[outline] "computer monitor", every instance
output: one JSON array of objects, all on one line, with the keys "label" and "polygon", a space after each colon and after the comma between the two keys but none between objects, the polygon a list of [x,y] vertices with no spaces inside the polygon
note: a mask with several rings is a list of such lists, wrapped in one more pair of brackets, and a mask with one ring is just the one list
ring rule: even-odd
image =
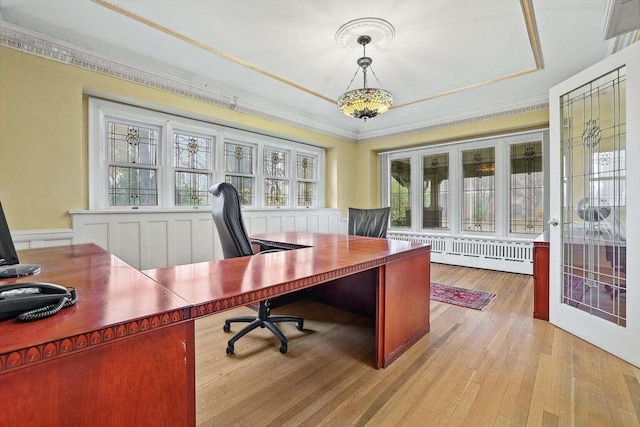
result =
[{"label": "computer monitor", "polygon": [[0,204],[0,279],[4,278],[8,278],[38,274],[40,271],[40,266],[32,264],[21,264],[16,251],[4,213],[1,202]]}]

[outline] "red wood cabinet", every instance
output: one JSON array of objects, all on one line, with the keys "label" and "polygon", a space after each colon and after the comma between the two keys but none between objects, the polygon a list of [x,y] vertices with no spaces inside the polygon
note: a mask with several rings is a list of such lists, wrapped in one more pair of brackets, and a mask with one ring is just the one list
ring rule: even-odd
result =
[{"label": "red wood cabinet", "polygon": [[548,232],[539,237],[534,241],[533,254],[533,267],[534,289],[534,309],[533,318],[549,321],[549,245]]}]

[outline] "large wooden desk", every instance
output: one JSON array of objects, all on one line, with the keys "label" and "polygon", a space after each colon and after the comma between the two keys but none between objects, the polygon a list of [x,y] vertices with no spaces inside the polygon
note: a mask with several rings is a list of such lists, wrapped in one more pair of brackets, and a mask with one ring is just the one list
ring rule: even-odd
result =
[{"label": "large wooden desk", "polygon": [[20,323],[15,320],[0,321],[0,388],[6,403],[0,411],[0,426],[87,426],[182,425],[195,423],[195,380],[194,325],[190,315],[190,304],[132,267],[93,244],[20,251],[20,261],[42,265],[42,272],[36,276],[0,281],[0,285],[16,282],[45,281],[77,288],[79,303],[49,318],[30,323]]},{"label": "large wooden desk", "polygon": [[[150,270],[144,271],[147,275],[193,304],[191,314],[194,318],[326,283],[332,286],[332,292],[340,295],[333,301],[342,308],[350,309],[350,304],[338,304],[351,301],[355,311],[376,315],[376,345],[375,364],[378,368],[387,366],[429,330],[430,296],[430,247],[413,243],[355,236],[305,233],[282,233],[253,236],[266,242],[282,244],[296,249],[251,257],[246,257]],[[331,299],[322,298],[331,304]]]},{"label": "large wooden desk", "polygon": [[195,425],[195,379],[194,318],[327,282],[339,292],[345,292],[361,279],[375,279],[362,287],[373,291],[359,291],[350,295],[374,304],[376,322],[376,367],[386,367],[429,330],[429,306],[430,254],[428,246],[403,242],[351,236],[290,233],[260,236],[265,240],[280,242],[296,250],[257,256],[152,270],[146,276],[93,244],[21,251],[21,261],[42,265],[42,273],[35,277],[0,281],[0,285],[14,282],[45,281],[76,287],[79,294],[79,303],[50,318],[32,323],[0,322],[0,384],[9,402],[0,413],[0,425],[168,425]]}]

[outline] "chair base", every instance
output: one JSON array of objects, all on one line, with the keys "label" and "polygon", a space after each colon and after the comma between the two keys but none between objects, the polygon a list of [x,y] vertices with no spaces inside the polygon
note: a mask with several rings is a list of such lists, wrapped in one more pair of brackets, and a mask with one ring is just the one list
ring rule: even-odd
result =
[{"label": "chair base", "polygon": [[230,339],[226,351],[227,355],[234,354],[234,345],[236,341],[251,331],[259,327],[268,329],[281,341],[280,352],[285,354],[288,349],[288,340],[275,324],[278,322],[297,322],[297,330],[303,330],[304,322],[303,318],[292,316],[271,316],[268,304],[268,300],[260,302],[258,309],[258,316],[242,316],[226,319],[223,328],[224,332],[230,332],[230,323],[237,322],[250,323]]}]

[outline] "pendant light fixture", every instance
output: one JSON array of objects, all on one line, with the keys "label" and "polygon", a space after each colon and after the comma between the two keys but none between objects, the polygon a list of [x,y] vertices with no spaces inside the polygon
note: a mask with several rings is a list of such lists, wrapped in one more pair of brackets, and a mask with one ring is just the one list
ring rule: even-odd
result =
[{"label": "pendant light fixture", "polygon": [[[371,88],[367,87],[367,73],[370,68],[379,85],[379,80],[371,68],[372,58],[366,56],[366,45],[371,42],[371,37],[367,35],[362,35],[357,40],[358,44],[363,45],[363,56],[357,60],[358,68],[347,88],[347,91],[339,97],[337,104],[341,111],[346,115],[360,119],[365,119],[375,117],[388,111],[391,107],[393,103],[393,97],[391,93],[381,88]],[[360,69],[362,68],[364,84],[362,89],[348,90]]]}]

